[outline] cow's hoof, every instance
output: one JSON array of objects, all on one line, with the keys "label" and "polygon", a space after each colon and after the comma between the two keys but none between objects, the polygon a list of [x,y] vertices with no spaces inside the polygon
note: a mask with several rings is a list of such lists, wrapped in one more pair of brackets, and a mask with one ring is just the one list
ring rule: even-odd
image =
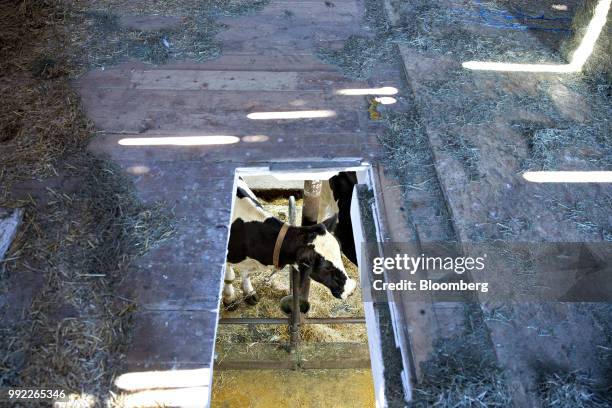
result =
[{"label": "cow's hoof", "polygon": [[224,309],[227,311],[233,311],[237,310],[239,306],[239,302],[236,300],[230,302],[226,302],[225,300],[223,301]]},{"label": "cow's hoof", "polygon": [[[287,316],[291,315],[292,311],[292,296],[290,295],[282,298],[280,304],[281,309]],[[303,314],[307,314],[310,309],[310,303],[305,300],[300,300],[300,312]]]},{"label": "cow's hoof", "polygon": [[253,306],[257,304],[260,300],[260,299],[259,295],[255,292],[254,292],[247,296],[246,295],[245,301],[247,304]]},{"label": "cow's hoof", "polygon": [[302,314],[306,314],[309,312],[310,308],[310,303],[307,301],[301,300],[300,303],[300,310]]}]

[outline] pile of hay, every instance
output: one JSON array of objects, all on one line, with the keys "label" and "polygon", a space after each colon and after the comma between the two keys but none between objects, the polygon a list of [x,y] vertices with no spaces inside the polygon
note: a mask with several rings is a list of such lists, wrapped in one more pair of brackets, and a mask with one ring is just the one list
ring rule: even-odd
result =
[{"label": "pile of hay", "polygon": [[2,165],[0,172],[0,184],[6,188],[15,181],[27,179],[40,179],[58,174],[56,166],[59,159],[84,148],[91,131],[90,125],[82,113],[78,97],[66,81],[55,79],[51,80],[36,80],[14,81],[16,83],[0,84],[0,161]]},{"label": "pile of hay", "polygon": [[66,155],[83,148],[92,128],[81,111],[79,99],[64,78],[73,68],[65,57],[69,38],[66,32],[66,11],[62,2],[54,0],[37,1],[26,0],[18,2],[1,2],[0,7],[0,69],[5,74],[0,82],[0,161],[2,165],[0,172],[0,197],[6,194],[6,190],[16,181],[27,179],[39,179],[58,174],[56,167],[58,161]]},{"label": "pile of hay", "polygon": [[[64,46],[69,40],[64,29],[66,22],[66,8],[61,0],[24,0],[22,1],[6,1],[0,2],[0,71],[6,74],[15,74],[21,77],[26,76],[31,72],[44,77],[52,77],[64,74],[63,67],[53,62],[61,62],[64,55]],[[8,75],[3,79],[8,81]]]},{"label": "pile of hay", "polygon": [[[253,285],[260,297],[260,302],[253,307],[243,303],[234,311],[222,310],[222,318],[241,317],[286,317],[280,309],[280,300],[289,293],[289,268],[285,268],[272,276],[273,267],[264,267],[255,260],[247,260],[233,266],[237,276],[233,284],[238,296],[242,295],[240,288],[240,276],[242,271],[248,271]],[[312,281],[309,300],[311,307],[307,317],[364,317],[361,296],[361,287],[357,287],[353,295],[344,301],[334,298],[325,286]],[[246,343],[260,342],[267,343],[285,343],[289,341],[289,334],[287,325],[220,325],[218,331],[217,344],[221,347],[239,342]],[[332,325],[305,325],[302,329],[301,334],[303,341],[318,342],[367,342],[367,335],[365,325],[349,324],[351,325],[334,324]],[[264,208],[281,219],[286,220],[288,204],[286,197],[269,201],[262,201]],[[358,268],[343,256],[343,261],[348,275],[359,282]],[[301,199],[296,204],[299,220],[301,209]]]}]

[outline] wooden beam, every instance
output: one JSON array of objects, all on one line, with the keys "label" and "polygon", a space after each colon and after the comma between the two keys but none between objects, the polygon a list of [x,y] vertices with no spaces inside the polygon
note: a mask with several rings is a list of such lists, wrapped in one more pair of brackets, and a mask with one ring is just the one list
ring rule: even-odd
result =
[{"label": "wooden beam", "polygon": [[0,261],[2,261],[12,242],[23,217],[23,209],[19,208],[12,210],[4,208],[0,208]]}]

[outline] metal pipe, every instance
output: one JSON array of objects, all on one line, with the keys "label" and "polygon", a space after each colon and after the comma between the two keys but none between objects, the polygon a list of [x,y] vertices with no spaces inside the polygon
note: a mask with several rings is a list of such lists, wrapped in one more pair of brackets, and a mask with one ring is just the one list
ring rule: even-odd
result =
[{"label": "metal pipe", "polygon": [[320,199],[322,188],[322,181],[318,180],[306,180],[304,183],[304,193],[302,215],[302,226],[309,226],[317,224],[318,218]]},{"label": "metal pipe", "polygon": [[287,318],[221,318],[219,320],[219,324],[233,324],[237,325],[258,324],[285,325],[289,324],[291,319]]},{"label": "metal pipe", "polygon": [[297,269],[291,266],[292,286],[292,307],[290,329],[290,351],[294,352],[298,351],[300,340],[300,334],[299,330],[301,313],[300,308],[300,275]]},{"label": "metal pipe", "polygon": [[365,318],[359,317],[355,318],[343,317],[338,317],[334,318],[307,318],[302,320],[302,324],[366,324]]},{"label": "metal pipe", "polygon": [[[299,272],[292,265],[290,268],[290,285],[292,293],[292,307],[291,318],[289,327],[290,331],[290,352],[296,352],[299,346],[300,338],[299,326],[301,317],[299,296],[300,288],[300,279]],[[289,221],[289,225],[296,225],[297,210],[294,196],[290,196],[288,205]]]},{"label": "metal pipe", "polygon": [[[254,324],[262,324],[279,325],[290,324],[291,322],[290,318],[219,318],[219,324],[243,325]],[[365,318],[361,317],[337,317],[335,318],[306,318],[300,320],[300,324],[365,324]]]},{"label": "metal pipe", "polygon": [[[320,203],[320,198],[322,190],[322,181],[318,180],[304,180],[304,193],[301,226],[309,226],[317,224],[318,220],[318,215]],[[308,303],[310,287],[310,280],[309,276],[306,276],[301,283],[300,294],[302,299]]]}]

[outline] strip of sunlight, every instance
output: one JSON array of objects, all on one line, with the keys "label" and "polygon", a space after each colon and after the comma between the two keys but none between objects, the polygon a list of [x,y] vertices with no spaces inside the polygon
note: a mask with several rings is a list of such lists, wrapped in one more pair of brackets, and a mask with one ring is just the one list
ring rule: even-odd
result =
[{"label": "strip of sunlight", "polygon": [[592,53],[596,42],[600,35],[607,21],[607,15],[611,6],[612,0],[601,0],[596,7],[593,18],[590,21],[584,36],[580,44],[574,53],[573,53],[570,65],[578,66],[580,71]]},{"label": "strip of sunlight", "polygon": [[193,136],[171,137],[160,137],[138,138],[126,138],[119,140],[118,144],[125,146],[162,146],[166,145],[181,146],[217,145],[232,144],[241,141],[237,136],[222,136],[218,135],[216,136]]},{"label": "strip of sunlight", "polygon": [[563,73],[580,72],[593,51],[595,44],[601,33],[607,21],[607,15],[611,6],[612,0],[601,0],[596,6],[593,17],[588,25],[581,43],[573,53],[569,64],[524,64],[495,62],[473,61],[462,62],[462,66],[467,69],[475,70],[514,72],[533,72],[556,73]]},{"label": "strip of sunlight", "polygon": [[265,142],[269,140],[269,137],[266,135],[248,135],[242,137],[242,141],[245,142],[252,143],[261,142]]},{"label": "strip of sunlight", "polygon": [[528,181],[538,183],[612,183],[612,171],[540,171],[536,172],[527,172],[523,173],[523,178]]},{"label": "strip of sunlight", "polygon": [[198,408],[207,406],[206,402],[208,399],[209,387],[197,387],[195,388],[185,388],[161,390],[149,390],[123,396],[121,402],[121,406],[126,408],[147,407],[169,407]]},{"label": "strip of sunlight", "polygon": [[398,93],[398,89],[394,87],[383,87],[379,88],[367,88],[361,89],[357,88],[345,89],[336,90],[336,94],[341,95],[351,96],[366,95],[394,95]]},{"label": "strip of sunlight", "polygon": [[251,113],[247,115],[248,118],[254,120],[262,120],[285,119],[294,119],[317,118],[323,118],[332,117],[336,115],[335,111],[329,110],[311,110],[309,111],[297,111],[275,112],[257,112]]},{"label": "strip of sunlight", "polygon": [[199,369],[174,370],[158,371],[136,372],[122,374],[115,379],[115,384],[118,388],[129,391],[160,388],[169,388],[192,387],[208,386],[210,383],[211,370],[207,368]]},{"label": "strip of sunlight", "polygon": [[397,102],[397,101],[395,98],[391,97],[376,97],[375,100],[377,102],[384,105],[393,104]]},{"label": "strip of sunlight", "polygon": [[530,72],[535,73],[539,72],[548,73],[561,73],[578,72],[571,64],[560,65],[544,64],[525,64],[509,63],[493,62],[471,61],[462,63],[463,68],[471,70],[492,71],[515,72]]},{"label": "strip of sunlight", "polygon": [[136,175],[140,175],[145,174],[150,172],[150,168],[148,166],[140,165],[135,165],[137,166],[132,166],[127,169],[128,173]]}]

